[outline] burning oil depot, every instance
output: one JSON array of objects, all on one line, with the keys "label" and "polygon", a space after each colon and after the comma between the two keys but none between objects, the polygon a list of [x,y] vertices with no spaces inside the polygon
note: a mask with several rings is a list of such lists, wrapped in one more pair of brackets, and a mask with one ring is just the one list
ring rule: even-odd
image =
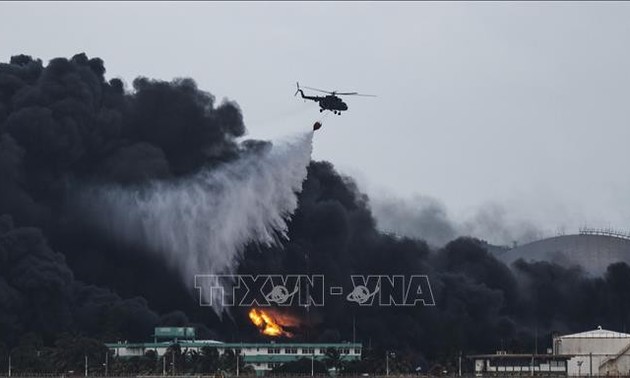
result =
[{"label": "burning oil depot", "polygon": [[553,338],[553,346],[547,350],[548,354],[511,354],[501,350],[495,354],[477,355],[469,356],[474,362],[475,376],[506,376],[523,375],[566,376],[630,376],[630,334],[607,330],[598,327],[597,329],[579,333],[557,336]]},{"label": "burning oil depot", "polygon": [[233,351],[246,366],[251,366],[255,371],[257,375],[262,375],[285,363],[297,361],[301,359],[310,359],[314,361],[321,361],[325,359],[328,351],[333,350],[339,353],[340,359],[344,361],[353,361],[361,359],[362,344],[358,343],[292,343],[278,342],[256,343],[229,343],[213,340],[197,340],[195,329],[190,327],[156,327],[153,334],[154,340],[150,342],[137,343],[119,342],[106,344],[114,357],[138,357],[143,356],[149,351],[154,351],[159,358],[165,358],[170,346],[178,345],[183,350],[199,352],[205,347],[215,348],[219,355],[223,355],[227,351]]}]

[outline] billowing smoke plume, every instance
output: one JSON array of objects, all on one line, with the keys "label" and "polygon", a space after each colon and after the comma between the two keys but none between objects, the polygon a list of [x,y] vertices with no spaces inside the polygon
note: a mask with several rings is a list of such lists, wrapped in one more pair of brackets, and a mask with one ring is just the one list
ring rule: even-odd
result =
[{"label": "billowing smoke plume", "polygon": [[[300,204],[289,226],[290,241],[282,249],[270,248],[261,253],[255,248],[249,248],[240,267],[240,273],[294,274],[298,273],[323,274],[331,285],[348,283],[350,274],[428,275],[435,299],[435,307],[362,307],[329,297],[324,307],[311,308],[309,316],[313,321],[314,329],[306,336],[312,341],[350,341],[354,337],[366,346],[371,345],[377,356],[382,356],[386,350],[399,350],[426,370],[425,361],[452,363],[459,353],[492,353],[499,349],[529,353],[533,351],[537,341],[539,352],[550,346],[552,332],[569,333],[592,329],[599,325],[609,329],[627,331],[630,324],[630,307],[626,303],[630,289],[630,267],[623,263],[612,264],[603,277],[590,277],[579,269],[544,262],[530,263],[519,261],[510,268],[498,260],[487,249],[487,244],[475,238],[465,237],[455,239],[438,248],[432,248],[421,240],[382,233],[377,229],[368,198],[358,191],[352,179],[339,175],[329,163],[313,162],[309,167],[309,174],[300,197]],[[417,223],[418,227],[432,228],[440,225]],[[378,370],[382,362],[372,367]]]},{"label": "billowing smoke plume", "polygon": [[[79,331],[110,338],[142,339],[148,335],[152,326],[163,321],[174,325],[191,323],[178,309],[182,309],[199,319],[189,291],[162,256],[152,256],[145,246],[128,246],[114,241],[110,234],[91,227],[80,206],[82,188],[117,188],[118,193],[130,193],[143,187],[145,196],[159,185],[183,188],[194,176],[200,182],[218,167],[237,169],[246,160],[276,161],[281,150],[265,153],[271,147],[263,142],[236,142],[246,132],[240,110],[231,100],[216,104],[212,94],[199,90],[192,79],[179,79],[169,82],[139,78],[133,81],[133,90],[127,90],[120,79],[104,80],[105,69],[102,60],[79,54],[70,59],[56,58],[46,64],[23,55],[12,57],[10,63],[0,63],[0,214],[9,214],[7,225],[2,232],[3,263],[0,272],[0,328],[7,341],[15,340],[21,333],[34,330],[53,337],[57,332]],[[276,228],[281,236],[285,226],[274,219],[264,226],[248,224],[260,232]],[[125,307],[142,321],[142,326],[127,327]],[[285,196],[279,217],[295,208],[296,199]],[[100,208],[94,217],[105,214],[119,215],[115,208],[109,209],[101,202],[91,204]],[[167,314],[161,320],[149,306]],[[262,175],[258,179],[278,180],[282,178]],[[285,190],[296,190],[296,183],[290,183]],[[46,318],[45,322],[34,321],[34,316]],[[303,176],[307,162],[300,161]],[[108,287],[119,295],[97,287]],[[277,195],[286,194],[276,186]],[[247,191],[261,188],[249,186]],[[207,195],[203,200],[215,200]]]},{"label": "billowing smoke plume", "polygon": [[377,222],[378,227],[385,232],[391,232],[403,236],[422,239],[433,245],[441,246],[452,240],[460,234],[457,227],[449,216],[445,206],[440,202],[430,197],[418,196],[406,201],[401,199],[394,198],[390,197],[382,197],[372,198],[371,207]]},{"label": "billowing smoke plume", "polygon": [[92,209],[92,219],[115,236],[162,254],[167,262],[176,266],[185,281],[192,286],[196,274],[222,274],[234,273],[238,258],[246,245],[252,242],[268,246],[277,244],[280,239],[286,239],[288,230],[287,220],[297,207],[297,194],[301,191],[312,152],[312,132],[308,132],[290,141],[277,145],[261,144],[238,159],[213,169],[205,169],[191,176],[174,181],[155,181],[139,187],[97,187],[83,197],[84,205]]},{"label": "billowing smoke plume", "polygon": [[[518,262],[510,269],[487,252],[485,244],[474,238],[449,239],[456,235],[439,206],[427,211],[429,221],[418,222],[421,237],[428,229],[438,235],[442,248],[432,248],[422,240],[385,234],[377,228],[368,197],[358,190],[352,179],[340,175],[329,162],[309,162],[310,134],[284,145],[255,142],[238,143],[246,130],[238,105],[229,101],[218,103],[188,78],[167,82],[138,78],[128,90],[119,79],[105,80],[103,61],[80,54],[68,59],[53,59],[46,65],[27,56],[16,56],[7,64],[0,64],[0,214],[9,214],[0,218],[0,333],[7,344],[14,345],[26,332],[35,332],[51,343],[59,332],[78,332],[105,340],[147,340],[154,325],[195,325],[216,331],[215,337],[234,342],[259,339],[259,328],[251,325],[246,312],[221,319],[211,310],[199,307],[197,295],[181,278],[191,272],[232,267],[241,247],[245,249],[237,271],[244,273],[325,274],[328,281],[344,283],[350,274],[428,274],[435,298],[435,307],[358,307],[341,300],[326,301],[326,307],[312,308],[308,316],[313,329],[297,337],[309,340],[351,340],[354,336],[382,359],[385,350],[397,350],[415,364],[452,361],[459,353],[488,352],[498,349],[532,352],[537,333],[540,351],[548,346],[551,333],[580,331],[598,326],[624,331],[630,327],[630,267],[624,264],[612,264],[603,277],[588,277],[578,269],[551,264]],[[85,216],[84,188],[91,188],[90,216]],[[305,316],[303,308],[291,308],[292,315]],[[282,243],[264,245],[277,237]]]},{"label": "billowing smoke plume", "polygon": [[497,204],[486,204],[470,216],[464,219],[454,219],[449,213],[446,206],[436,199],[424,196],[417,196],[407,199],[398,198],[391,195],[377,195],[372,198],[371,207],[380,229],[386,232],[390,232],[403,236],[422,239],[435,246],[442,246],[457,237],[472,235],[486,240],[490,243],[498,245],[511,245],[515,242],[520,244],[540,239],[545,233],[531,222],[520,218],[503,207]]},{"label": "billowing smoke plume", "polygon": [[143,337],[155,325],[159,322],[158,315],[148,309],[146,301],[142,298],[123,299],[109,290],[81,283],[75,280],[72,272],[65,262],[63,255],[50,249],[40,230],[28,227],[15,228],[10,217],[5,215],[0,217],[0,330],[3,342],[13,344],[20,336],[29,332],[35,332],[45,338],[51,338],[60,332],[71,331],[79,331],[111,341],[122,336],[136,338]]}]

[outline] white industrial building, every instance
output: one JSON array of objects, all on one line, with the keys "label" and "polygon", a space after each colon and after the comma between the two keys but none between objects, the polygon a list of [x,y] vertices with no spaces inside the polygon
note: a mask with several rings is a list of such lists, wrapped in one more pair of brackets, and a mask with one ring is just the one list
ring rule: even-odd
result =
[{"label": "white industrial building", "polygon": [[568,376],[586,376],[601,375],[605,376],[630,375],[630,334],[622,333],[599,328],[594,330],[585,332],[554,337],[553,342],[553,355],[559,355],[572,356],[567,362]]},{"label": "white industrial building", "polygon": [[328,350],[333,349],[338,352],[341,360],[346,361],[360,360],[362,352],[362,344],[358,343],[277,343],[273,342],[265,343],[228,343],[212,340],[199,340],[195,338],[195,329],[187,327],[156,327],[153,337],[153,341],[137,343],[120,342],[106,344],[115,357],[138,357],[143,356],[149,351],[154,351],[158,357],[163,357],[171,346],[177,344],[184,350],[200,352],[202,347],[209,347],[217,350],[219,356],[229,350],[237,354],[247,366],[251,366],[255,370],[257,375],[262,375],[285,363],[306,359],[310,359],[314,361],[321,361],[325,359]]},{"label": "white industrial building", "polygon": [[622,333],[603,329],[599,326],[596,330],[553,337],[553,349],[549,349],[547,354],[513,354],[502,351],[492,354],[468,356],[474,361],[475,376],[568,376],[572,377],[587,376],[630,376],[630,334]]},{"label": "white industrial building", "polygon": [[511,376],[555,376],[562,377],[567,375],[567,360],[570,357],[550,354],[510,354],[503,351],[500,351],[495,354],[477,355],[469,356],[474,362],[474,368],[475,376],[481,377],[486,376],[500,377]]}]

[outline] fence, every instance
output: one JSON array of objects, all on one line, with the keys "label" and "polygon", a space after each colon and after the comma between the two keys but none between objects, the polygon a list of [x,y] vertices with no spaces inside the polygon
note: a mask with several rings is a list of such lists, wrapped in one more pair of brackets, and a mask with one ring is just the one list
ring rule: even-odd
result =
[{"label": "fence", "polygon": [[[329,378],[333,377],[348,378],[438,378],[477,378],[490,377],[499,378],[508,377],[513,378],[518,377],[522,378],[531,377],[531,374],[505,374],[499,373],[495,374],[485,373],[482,375],[477,375],[468,373],[460,375],[454,374],[429,375],[425,374],[393,374],[388,375],[378,374],[339,374],[335,375],[315,374],[280,374],[266,373],[263,377],[270,378]],[[236,374],[213,374],[167,375],[107,375],[91,374],[87,377],[108,378],[236,378]],[[6,373],[0,374],[0,378],[79,378],[84,377],[84,374],[12,374],[9,377]],[[593,375],[583,374],[579,376],[575,375],[549,374],[536,374],[535,378],[550,378],[554,377],[573,378],[630,378],[630,375]],[[239,378],[250,378],[261,377],[254,374],[239,374]]]},{"label": "fence", "polygon": [[[348,378],[438,378],[475,378],[492,377],[497,378],[518,377],[522,378],[531,377],[531,374],[509,374],[495,373],[497,374],[485,373],[482,375],[477,375],[468,373],[460,375],[454,374],[429,375],[427,374],[392,374],[388,375],[378,374],[339,374],[335,375],[315,374],[282,374],[266,373],[263,377],[270,378],[329,378],[333,377]],[[237,378],[235,374],[216,373],[218,374],[213,374],[167,375],[107,375],[91,374],[87,377],[104,378]],[[85,376],[81,373],[63,374],[26,374],[12,373],[10,377],[6,373],[0,374],[0,378],[80,378]],[[592,375],[584,374],[580,375],[546,374],[542,373],[534,375],[537,378],[541,378],[545,377],[550,378],[554,377],[573,378],[630,378],[630,375]],[[254,374],[239,374],[239,378],[250,378],[261,377]]]}]

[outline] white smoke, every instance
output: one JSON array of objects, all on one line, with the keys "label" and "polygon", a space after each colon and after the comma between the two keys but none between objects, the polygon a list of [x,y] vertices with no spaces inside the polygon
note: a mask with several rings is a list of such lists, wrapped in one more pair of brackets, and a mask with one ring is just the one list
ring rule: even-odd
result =
[{"label": "white smoke", "polygon": [[192,286],[195,274],[224,274],[233,272],[245,245],[251,242],[272,245],[287,236],[287,222],[297,207],[297,196],[306,177],[312,151],[312,131],[295,138],[243,156],[237,160],[213,169],[204,170],[193,176],[174,183],[157,181],[135,190],[119,187],[98,188],[91,191],[85,198],[100,209],[95,222],[128,243],[140,244],[161,255],[171,264],[178,269],[184,280]]}]

